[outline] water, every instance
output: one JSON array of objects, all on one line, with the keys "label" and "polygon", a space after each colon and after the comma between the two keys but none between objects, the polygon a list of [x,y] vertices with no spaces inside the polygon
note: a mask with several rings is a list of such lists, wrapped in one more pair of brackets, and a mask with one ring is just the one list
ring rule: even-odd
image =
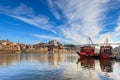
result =
[{"label": "water", "polygon": [[24,53],[22,54],[0,54],[0,80],[120,80],[120,63],[119,61],[111,60],[101,60],[85,59],[83,60],[79,59],[78,55],[76,54],[45,54],[31,53],[33,54],[28,53]]}]

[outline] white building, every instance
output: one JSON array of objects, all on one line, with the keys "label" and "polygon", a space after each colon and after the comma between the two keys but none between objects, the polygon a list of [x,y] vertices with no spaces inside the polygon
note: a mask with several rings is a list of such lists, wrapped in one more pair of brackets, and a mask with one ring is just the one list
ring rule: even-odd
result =
[{"label": "white building", "polygon": [[57,40],[51,40],[50,42],[49,40],[49,45],[52,46],[58,46],[59,44]]}]

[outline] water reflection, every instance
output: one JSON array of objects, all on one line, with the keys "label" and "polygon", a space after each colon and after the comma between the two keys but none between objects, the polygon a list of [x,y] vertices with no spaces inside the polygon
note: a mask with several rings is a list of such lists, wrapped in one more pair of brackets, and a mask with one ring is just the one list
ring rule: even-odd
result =
[{"label": "water reflection", "polygon": [[41,63],[39,64],[47,63],[54,66],[57,66],[59,62],[72,62],[76,59],[77,59],[76,55],[70,54],[71,55],[67,54],[59,54],[55,53],[57,54],[54,54],[50,53],[52,54],[47,54],[46,52],[46,54],[32,53],[25,53],[21,54],[0,54],[0,66],[5,67],[6,67],[14,63],[19,63],[27,61],[36,62]]},{"label": "water reflection", "polygon": [[83,69],[84,68],[95,69],[95,60],[93,59],[88,59],[84,58],[84,59],[79,58],[77,61],[77,65],[80,61],[80,63]]},{"label": "water reflection", "polygon": [[25,53],[21,54],[0,54],[0,79],[3,80],[79,80],[77,79],[84,80],[120,80],[120,76],[119,78],[120,72],[120,65],[119,61],[117,62],[114,60],[108,60],[100,59],[102,60],[86,59],[80,59],[77,54],[69,54],[71,53],[65,54],[51,54],[45,53],[47,54],[31,53]]},{"label": "water reflection", "polygon": [[10,65],[15,62],[18,62],[19,64],[20,60],[20,54],[0,54],[0,66],[5,67],[6,67]]},{"label": "water reflection", "polygon": [[113,66],[115,62],[115,60],[112,60],[103,59],[99,60],[100,62],[101,71],[104,72],[113,72]]},{"label": "water reflection", "polygon": [[[103,72],[113,72],[113,66],[115,62],[115,60],[114,60],[100,59],[99,61],[101,70]],[[79,64],[80,62],[81,67],[84,68],[91,69],[95,69],[95,61],[96,59],[85,59],[87,58],[84,59],[78,58],[77,62],[75,63]],[[97,60],[97,61],[98,61],[98,60]]]},{"label": "water reflection", "polygon": [[[76,56],[77,55],[71,54],[72,55],[66,54],[32,54],[28,53],[30,54],[0,54],[0,66],[5,67],[6,67],[14,63],[18,63],[26,61],[31,61],[32,63],[32,61],[40,63],[40,64],[47,63],[50,65],[55,66],[57,66],[59,62],[75,62],[73,61],[77,59],[77,62],[75,63],[79,64],[80,62],[81,67],[85,69],[87,68],[91,69],[95,69],[95,59],[84,59],[78,58],[78,60]],[[113,72],[113,66],[115,62],[115,60],[100,59],[99,61],[101,70],[103,72]]]}]

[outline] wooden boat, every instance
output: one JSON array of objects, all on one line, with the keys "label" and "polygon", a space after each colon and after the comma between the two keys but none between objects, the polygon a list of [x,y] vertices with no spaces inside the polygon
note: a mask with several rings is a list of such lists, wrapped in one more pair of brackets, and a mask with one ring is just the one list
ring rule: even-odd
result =
[{"label": "wooden boat", "polygon": [[95,51],[94,47],[88,46],[83,46],[85,47],[80,47],[80,52],[77,52],[77,53],[80,57],[81,58],[89,58],[94,57],[95,53]]},{"label": "wooden boat", "polygon": [[105,59],[114,59],[117,57],[113,56],[113,52],[112,51],[113,49],[111,45],[109,44],[107,38],[104,44],[101,45],[103,46],[100,46],[100,49],[99,54],[96,54],[95,50],[95,46],[92,47],[91,45],[80,47],[80,52],[77,52],[77,53],[80,57],[81,58],[91,58],[100,59],[98,58]]},{"label": "wooden boat", "polygon": [[113,49],[111,45],[110,44],[109,42],[108,44],[108,40],[107,38],[104,44],[105,45],[100,46],[100,52],[99,52],[101,60],[102,59],[114,59],[116,57],[114,56],[113,55]]},{"label": "wooden boat", "polygon": [[112,55],[112,46],[101,46],[100,49],[100,58],[105,59],[110,58]]},{"label": "wooden boat", "polygon": [[[95,50],[95,46],[92,41],[90,37],[89,40],[89,44],[85,46],[80,47],[80,52],[77,52],[77,53],[80,57],[81,58],[98,58],[99,56],[100,55],[96,54]],[[90,43],[91,41],[91,45]]]}]

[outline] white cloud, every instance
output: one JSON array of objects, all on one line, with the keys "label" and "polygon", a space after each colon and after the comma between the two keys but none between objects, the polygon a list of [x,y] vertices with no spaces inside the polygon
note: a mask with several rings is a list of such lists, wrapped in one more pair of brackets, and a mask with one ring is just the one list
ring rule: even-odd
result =
[{"label": "white cloud", "polygon": [[105,10],[106,12],[106,8],[103,6],[109,1],[107,0],[79,0],[60,0],[57,2],[56,0],[56,3],[62,11],[63,12],[65,17],[66,17],[68,21],[67,20],[67,25],[66,23],[59,28],[65,37],[70,38],[76,42],[78,43],[82,42],[80,43],[86,43],[88,38],[89,37],[90,37],[95,40],[97,39],[100,34],[100,32],[105,28],[101,26],[103,26],[102,21],[103,20],[105,15],[104,14]]},{"label": "white cloud", "polygon": [[15,18],[23,21],[30,24],[43,29],[46,30],[50,31],[56,34],[56,33],[57,32],[52,29],[52,25],[48,24],[47,18],[43,17],[45,18],[41,18],[44,16],[34,16],[30,18],[19,16],[18,16],[10,15]]},{"label": "white cloud", "polygon": [[[120,15],[118,21],[117,26],[114,30],[114,33],[113,31],[111,36],[112,36],[114,42],[117,41],[119,40],[115,40],[117,39],[120,39]],[[118,41],[120,42],[120,40]]]},{"label": "white cloud", "polygon": [[[21,4],[12,10],[12,14],[16,15],[25,16],[29,16],[27,17],[34,16],[34,12],[32,8],[30,7],[25,6],[27,5]],[[9,9],[8,8],[8,10],[9,10]]]},{"label": "white cloud", "polygon": [[40,15],[35,15],[33,9],[30,7],[25,6],[27,5],[22,4],[16,7],[17,8],[12,9],[9,7],[2,7],[4,6],[0,7],[1,14],[2,13],[3,13],[7,15],[15,18],[30,24],[43,29],[46,30],[50,31],[56,34],[56,32],[57,31],[53,30],[53,25],[49,23],[49,18],[45,16],[38,14]]},{"label": "white cloud", "polygon": [[[109,2],[112,3],[111,1],[112,0],[91,0],[93,1],[89,0],[58,0],[54,2],[54,6],[53,4],[51,1],[52,8],[53,6],[55,12],[55,8],[54,7],[57,5],[58,8],[61,9],[62,12],[64,16],[67,20],[65,24],[60,26],[59,28],[62,34],[67,38],[73,39],[74,43],[79,43],[77,44],[84,43],[82,44],[87,43],[88,43],[88,37],[91,37],[94,42],[94,43],[103,42],[104,42],[107,37],[111,42],[115,42],[120,40],[118,40],[120,36],[120,17],[118,20],[117,26],[112,30],[108,31],[105,33],[101,34],[101,32],[107,30],[103,27],[105,26],[104,21],[106,17],[106,14],[105,14],[110,7],[111,10],[111,6],[107,6]],[[115,2],[113,7],[114,7],[116,10],[115,5],[117,2]],[[109,27],[106,28],[109,30]],[[114,4],[110,4],[112,5]]]},{"label": "white cloud", "polygon": [[[88,37],[91,37],[94,42],[94,43],[103,42],[105,42],[104,41],[106,37],[111,41],[115,42],[117,38],[118,40],[120,36],[120,17],[118,20],[117,26],[114,30],[110,31],[105,32],[107,33],[101,34],[101,32],[105,29],[104,26],[104,22],[106,14],[105,13],[107,10],[109,6],[106,6],[106,5],[110,0],[73,0],[48,0],[49,7],[50,10],[57,19],[60,20],[61,20],[63,16],[65,19],[65,21],[63,25],[56,25],[56,27],[52,24],[50,22],[49,18],[43,15],[35,15],[35,14],[32,8],[27,6],[23,4],[13,9],[9,7],[0,7],[0,11],[3,11],[0,13],[4,13],[10,16],[23,21],[30,24],[43,29],[46,30],[50,31],[60,36],[57,37],[48,35],[48,36],[45,35],[33,34],[33,36],[38,38],[40,39],[44,38],[45,39],[56,39],[63,42],[70,43],[79,44],[83,43],[88,43]],[[60,10],[62,14],[59,13],[58,9]],[[107,29],[109,29],[108,27]]]},{"label": "white cloud", "polygon": [[[103,34],[99,35],[100,37],[98,38],[102,41],[104,41],[106,37],[107,38],[108,38],[110,42],[116,42],[114,43],[119,42],[120,42],[120,16],[118,19],[117,25],[113,30]],[[100,41],[99,40],[99,42],[100,42]]]},{"label": "white cloud", "polygon": [[48,0],[48,2],[50,9],[49,7],[50,10],[57,19],[60,19],[61,18],[59,12],[56,10],[58,9],[56,4],[55,4],[53,0]]},{"label": "white cloud", "polygon": [[70,44],[74,42],[71,40],[60,37],[53,36],[49,35],[43,35],[37,34],[33,34],[31,35],[39,39],[45,39],[52,40],[56,40],[60,42],[61,44],[61,42],[64,43],[70,43]]}]

